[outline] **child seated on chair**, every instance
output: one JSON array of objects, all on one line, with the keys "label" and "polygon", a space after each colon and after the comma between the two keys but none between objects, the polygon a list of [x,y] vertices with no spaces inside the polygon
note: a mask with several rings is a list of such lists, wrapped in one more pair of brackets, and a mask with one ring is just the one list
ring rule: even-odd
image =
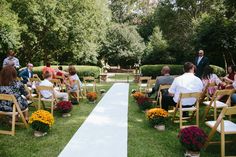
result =
[{"label": "child seated on chair", "polygon": [[[53,78],[52,77],[51,73],[46,71],[44,75],[44,80],[38,85],[42,86],[46,86],[53,87],[53,83],[52,83],[49,81]],[[68,101],[68,94],[64,92],[60,92],[54,89],[54,91],[56,98],[61,99],[64,101]],[[47,99],[50,99],[52,97],[53,93],[50,91],[45,90],[41,91],[42,96]]]}]

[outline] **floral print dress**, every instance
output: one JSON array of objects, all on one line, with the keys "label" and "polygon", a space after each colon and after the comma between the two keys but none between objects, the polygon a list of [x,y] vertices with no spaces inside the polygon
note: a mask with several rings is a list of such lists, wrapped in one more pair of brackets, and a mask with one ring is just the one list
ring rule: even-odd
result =
[{"label": "floral print dress", "polygon": [[[28,106],[27,98],[26,100],[22,95],[27,96],[28,94],[28,93],[25,89],[23,83],[19,81],[14,81],[8,86],[0,86],[0,94],[13,94],[16,98],[17,101],[19,105],[22,110],[26,109]],[[13,103],[9,101],[0,101],[0,111],[6,111],[11,112],[13,110],[12,107]]]}]

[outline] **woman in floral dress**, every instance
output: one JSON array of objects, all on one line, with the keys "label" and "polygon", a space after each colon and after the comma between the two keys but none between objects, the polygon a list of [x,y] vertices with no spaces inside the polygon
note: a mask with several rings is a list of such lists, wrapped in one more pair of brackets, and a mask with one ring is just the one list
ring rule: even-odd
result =
[{"label": "woman in floral dress", "polygon": [[[14,67],[12,66],[6,66],[1,70],[0,75],[0,93],[3,94],[10,94],[14,95],[22,111],[28,108],[28,103],[26,98],[30,97],[29,96],[29,93],[26,91],[22,82],[16,80],[17,76],[17,73]],[[13,110],[12,106],[12,102],[8,101],[1,101],[0,104],[0,111],[5,111],[10,112]],[[24,114],[26,120],[28,120],[28,111],[25,111]]]}]

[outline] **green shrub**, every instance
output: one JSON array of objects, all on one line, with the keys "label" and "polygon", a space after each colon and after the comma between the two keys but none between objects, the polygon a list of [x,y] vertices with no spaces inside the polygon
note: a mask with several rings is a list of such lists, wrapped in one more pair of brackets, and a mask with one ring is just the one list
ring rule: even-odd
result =
[{"label": "green shrub", "polygon": [[[164,65],[165,64],[161,64],[157,65],[144,65],[140,67],[141,73],[144,76],[152,76],[152,78],[156,78],[156,76],[160,76],[161,74],[161,70]],[[170,67],[171,71],[171,75],[179,75],[183,74],[183,65],[167,65]],[[225,75],[225,71],[224,69],[220,67],[215,65],[211,65],[211,66],[214,70],[214,73],[218,76],[223,76]]]},{"label": "green shrub", "polygon": [[[98,78],[100,74],[101,68],[100,68],[96,66],[75,66],[78,76],[82,79],[85,76],[92,76],[96,78]],[[33,72],[34,70],[34,74],[38,74],[39,77],[42,78],[42,70],[44,66],[40,66],[38,67],[34,67]],[[63,70],[67,71],[68,70],[68,66],[64,65],[62,65],[63,69]],[[59,66],[52,66],[52,68],[56,68]]]}]

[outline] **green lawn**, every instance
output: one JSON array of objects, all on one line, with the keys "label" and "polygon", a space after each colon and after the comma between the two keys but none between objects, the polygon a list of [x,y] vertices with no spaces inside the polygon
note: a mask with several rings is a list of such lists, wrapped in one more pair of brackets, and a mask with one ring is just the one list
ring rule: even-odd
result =
[{"label": "green lawn", "polygon": [[[54,157],[58,156],[65,146],[69,141],[73,135],[81,125],[93,109],[95,106],[95,104],[91,104],[86,100],[81,100],[80,105],[74,105],[72,112],[71,111],[72,116],[68,118],[62,118],[59,114],[55,112],[55,123],[52,128],[50,132],[45,137],[37,138],[33,136],[33,130],[31,129],[20,128],[20,126],[16,126],[16,135],[14,136],[4,135],[0,135],[0,157]],[[100,89],[104,89],[108,90],[112,84],[104,84],[102,85],[98,84],[98,92]],[[35,108],[30,107],[31,112]]]},{"label": "green lawn", "polygon": [[[128,132],[128,156],[131,157],[182,157],[185,151],[182,147],[177,138],[179,130],[179,124],[175,124],[171,122],[171,121],[167,123],[166,127],[166,131],[162,132],[159,132],[150,126],[147,121],[144,113],[139,110],[134,99],[130,97],[129,101]],[[220,156],[220,145],[210,145],[206,150],[201,152],[201,157],[215,157]],[[236,155],[235,142],[234,145],[226,145],[226,155]],[[207,128],[203,122],[201,122],[201,126],[206,132],[208,134],[210,130]],[[131,84],[130,91],[138,87]],[[216,136],[218,140],[220,136]],[[201,107],[201,111],[204,109]]]},{"label": "green lawn", "polygon": [[[0,135],[0,157],[56,157],[62,150],[96,105],[88,103],[86,99],[81,101],[80,105],[75,105],[72,112],[72,117],[66,118],[62,118],[57,112],[55,115],[55,123],[52,128],[50,132],[45,137],[39,138],[35,138],[33,135],[33,130],[16,127],[17,129],[16,136]],[[144,113],[139,110],[134,100],[130,96],[129,102],[128,125],[128,157],[182,157],[185,150],[181,146],[177,138],[179,130],[179,125],[169,122],[166,126],[166,131],[162,132],[157,132],[154,128],[150,127],[145,117]],[[202,157],[215,157],[220,156],[220,145],[215,145],[208,147],[207,151],[202,151],[201,154]],[[226,149],[227,155],[236,155],[235,145],[227,145]],[[100,89],[104,89],[108,90],[112,84],[98,84],[98,92]],[[209,134],[209,129],[201,121],[201,127]],[[131,83],[130,87],[130,91],[137,88],[137,86]],[[30,110],[34,110],[31,107]],[[219,139],[219,136],[216,138]]]}]

